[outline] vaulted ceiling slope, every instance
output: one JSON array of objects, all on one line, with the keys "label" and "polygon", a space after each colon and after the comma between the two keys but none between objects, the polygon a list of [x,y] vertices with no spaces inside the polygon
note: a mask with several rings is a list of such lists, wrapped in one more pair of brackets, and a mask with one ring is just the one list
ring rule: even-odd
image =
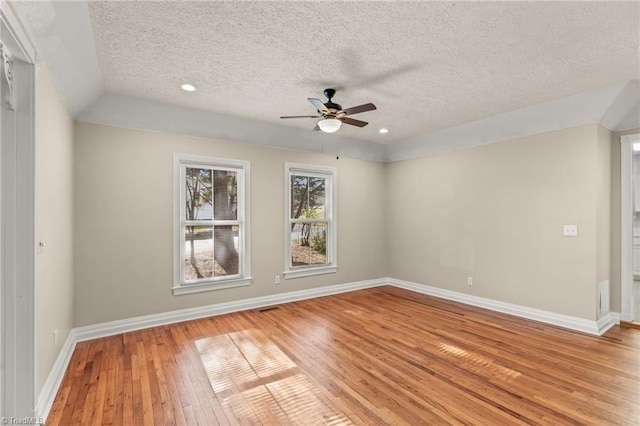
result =
[{"label": "vaulted ceiling slope", "polygon": [[[397,160],[584,124],[600,123],[616,131],[640,126],[640,2],[341,2],[338,10],[324,2],[128,1],[13,1],[14,7],[75,118],[83,121],[220,138],[302,150],[334,152],[339,144],[344,155],[380,161]],[[325,86],[339,89],[334,100],[346,107],[373,101],[379,109],[357,116],[372,123],[364,128],[345,126],[333,135],[309,131],[315,124],[314,119],[280,120],[278,116],[314,114],[307,97],[321,98]],[[197,85],[198,91],[189,94],[179,88],[184,81]],[[383,126],[390,130],[386,136],[377,132]]]}]

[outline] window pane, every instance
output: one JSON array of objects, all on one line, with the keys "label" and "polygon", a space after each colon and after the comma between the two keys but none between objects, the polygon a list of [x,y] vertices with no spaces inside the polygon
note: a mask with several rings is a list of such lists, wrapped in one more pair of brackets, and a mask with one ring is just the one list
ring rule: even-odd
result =
[{"label": "window pane", "polygon": [[325,197],[326,179],[321,177],[316,177],[295,175],[291,177],[291,218],[325,218]]},{"label": "window pane", "polygon": [[308,178],[304,176],[291,176],[291,218],[299,218],[308,206]]},{"label": "window pane", "polygon": [[327,264],[327,228],[325,223],[315,223],[310,226],[310,239],[309,243],[311,248],[311,264]]},{"label": "window pane", "polygon": [[185,216],[186,220],[212,220],[212,181],[211,170],[207,169],[186,167],[186,190],[185,194],[186,202],[186,212]]},{"label": "window pane", "polygon": [[293,267],[298,266],[323,264],[327,264],[326,245],[326,223],[321,223],[305,224],[297,223],[292,227],[291,236],[291,263]]},{"label": "window pane", "polygon": [[214,204],[214,216],[215,220],[237,220],[237,194],[238,190],[237,183],[237,172],[231,171],[214,170]]},{"label": "window pane", "polygon": [[212,229],[210,226],[188,226],[185,230],[185,257],[184,261],[185,265],[185,280],[194,280],[212,277],[214,268]]},{"label": "window pane", "polygon": [[315,177],[309,177],[309,210],[307,218],[325,218],[325,178]]},{"label": "window pane", "polygon": [[239,226],[235,225],[227,226],[216,226],[214,231],[215,239],[214,256],[215,254],[215,276],[235,275],[239,273]]}]

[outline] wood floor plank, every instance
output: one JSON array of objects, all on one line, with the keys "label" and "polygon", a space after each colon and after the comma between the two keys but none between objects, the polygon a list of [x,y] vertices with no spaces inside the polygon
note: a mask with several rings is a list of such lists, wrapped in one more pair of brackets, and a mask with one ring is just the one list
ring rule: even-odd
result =
[{"label": "wood floor plank", "polygon": [[167,349],[171,347],[169,335],[167,333],[167,327],[159,327],[154,330],[154,336],[158,343],[154,351],[154,357],[156,364],[156,372],[159,377],[159,385],[160,389],[166,392],[165,401],[163,407],[166,413],[164,419],[170,419],[171,424],[180,426],[188,424],[182,409],[182,404],[176,384],[180,379],[174,375],[167,377],[166,375],[176,370],[173,352]]},{"label": "wood floor plank", "polygon": [[47,420],[47,425],[204,425],[263,424],[267,425],[436,424],[636,425],[640,415],[640,329],[614,327],[603,336],[597,337],[392,287],[382,287],[281,305],[269,310],[254,310],[195,320],[78,343]]},{"label": "wood floor plank", "polygon": [[204,425],[208,422],[212,424],[229,424],[233,422],[228,419],[235,419],[228,413],[224,413],[220,404],[212,390],[207,379],[205,370],[195,349],[195,341],[200,339],[191,339],[186,335],[194,331],[192,321],[175,325],[172,329],[172,333],[178,345],[179,358],[177,364],[179,366],[185,389],[189,394],[187,405],[192,409],[190,411],[195,419],[195,424]]}]

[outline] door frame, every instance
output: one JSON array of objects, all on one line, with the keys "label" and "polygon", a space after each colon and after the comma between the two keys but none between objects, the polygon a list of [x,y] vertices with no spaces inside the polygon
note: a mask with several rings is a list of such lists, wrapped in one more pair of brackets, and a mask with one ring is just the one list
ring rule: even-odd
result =
[{"label": "door frame", "polygon": [[634,320],[633,271],[633,144],[640,142],[640,134],[622,135],[620,139],[621,149],[621,276],[621,311],[620,320],[630,322]]},{"label": "door frame", "polygon": [[[35,51],[13,12],[5,0],[0,0],[0,35],[2,59],[0,66],[0,78],[2,82],[2,93],[0,113],[0,230],[0,275],[2,296],[0,301],[0,417],[26,418],[35,416],[36,370],[36,318],[35,305],[36,297],[35,278],[36,264],[35,180]],[[6,128],[15,130],[7,133]]]}]

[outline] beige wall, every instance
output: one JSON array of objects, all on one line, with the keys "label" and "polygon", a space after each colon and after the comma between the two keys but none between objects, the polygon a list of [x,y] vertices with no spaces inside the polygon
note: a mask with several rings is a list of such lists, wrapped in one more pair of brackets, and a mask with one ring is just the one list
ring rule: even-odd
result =
[{"label": "beige wall", "polygon": [[[75,152],[75,282],[74,325],[79,326],[247,298],[382,277],[386,275],[384,232],[384,208],[385,164],[267,148],[250,145],[80,123],[76,123]],[[253,284],[249,286],[174,297],[171,291],[173,263],[172,219],[173,203],[173,156],[174,152],[251,161],[251,231]],[[275,286],[274,275],[282,275],[284,265],[283,170],[285,161],[334,166],[338,168],[338,272],[334,274],[286,280]]]},{"label": "beige wall", "polygon": [[[72,243],[73,215],[73,121],[51,80],[46,69],[42,66],[36,66],[36,195],[36,231],[40,239],[45,242],[45,250],[37,255],[36,264],[37,376],[37,390],[40,391],[73,325],[73,247]],[[58,329],[58,345],[54,346],[53,332]]]},{"label": "beige wall", "polygon": [[[607,197],[607,190],[597,182],[610,171],[606,164],[606,150],[599,141],[599,126],[592,125],[558,131],[475,148],[393,163],[387,166],[389,275],[393,277],[455,291],[592,320],[596,320],[597,282],[607,278],[605,261],[599,258],[609,256],[605,244],[598,245],[599,225],[606,221],[606,207],[598,214],[597,202]],[[564,224],[579,225],[579,238],[562,237]],[[474,286],[466,286],[469,275],[474,278]]]},{"label": "beige wall", "polygon": [[621,305],[621,220],[621,155],[620,138],[624,135],[640,133],[640,128],[619,132],[615,132],[611,133],[611,232],[610,236],[611,246],[611,281],[610,306],[612,312],[621,312]]}]

